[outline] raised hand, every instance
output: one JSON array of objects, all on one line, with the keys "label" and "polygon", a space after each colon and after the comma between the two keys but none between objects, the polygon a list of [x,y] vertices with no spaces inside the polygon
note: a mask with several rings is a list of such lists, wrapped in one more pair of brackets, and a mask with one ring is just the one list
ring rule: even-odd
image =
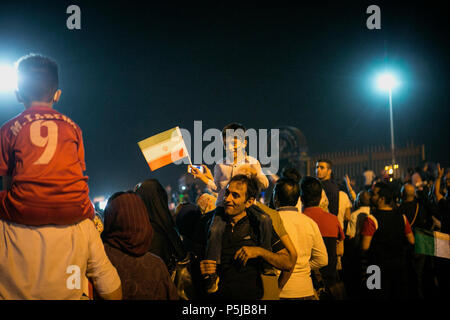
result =
[{"label": "raised hand", "polygon": [[444,168],[441,168],[439,162],[437,165],[438,174],[438,178],[441,179],[443,177],[444,173]]}]

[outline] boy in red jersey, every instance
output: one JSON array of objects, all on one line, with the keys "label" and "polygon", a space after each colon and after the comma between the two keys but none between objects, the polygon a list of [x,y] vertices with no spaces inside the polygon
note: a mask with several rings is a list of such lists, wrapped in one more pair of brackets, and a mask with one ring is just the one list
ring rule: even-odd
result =
[{"label": "boy in red jersey", "polygon": [[85,170],[84,149],[81,128],[69,118],[53,109],[53,103],[58,102],[62,91],[58,89],[58,65],[48,57],[32,54],[21,58],[17,63],[18,81],[17,99],[25,105],[25,111],[3,125],[0,130],[0,174],[3,179],[3,189],[0,193],[0,219],[22,224],[35,226],[48,224],[65,225],[73,224],[94,216],[94,209],[89,198],[88,177],[82,174]]}]

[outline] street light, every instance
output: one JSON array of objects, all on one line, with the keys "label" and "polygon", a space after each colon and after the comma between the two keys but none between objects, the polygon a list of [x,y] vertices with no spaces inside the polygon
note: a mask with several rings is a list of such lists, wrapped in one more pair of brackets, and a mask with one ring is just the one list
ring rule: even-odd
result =
[{"label": "street light", "polygon": [[398,87],[398,83],[394,75],[390,73],[383,73],[378,76],[376,80],[378,88],[384,91],[388,90],[389,94],[390,119],[391,139],[392,164],[392,166],[396,166],[395,155],[394,132],[393,119],[392,96],[392,91],[397,85]]},{"label": "street light", "polygon": [[0,65],[0,92],[13,92],[17,85],[17,78],[16,71],[13,66],[5,65]]}]

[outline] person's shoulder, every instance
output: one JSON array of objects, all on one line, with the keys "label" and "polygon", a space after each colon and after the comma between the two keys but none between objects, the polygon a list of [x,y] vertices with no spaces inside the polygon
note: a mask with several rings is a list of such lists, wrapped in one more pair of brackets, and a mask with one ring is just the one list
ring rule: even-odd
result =
[{"label": "person's shoulder", "polygon": [[366,218],[367,223],[371,223],[375,225],[377,229],[378,225],[378,222],[376,218],[373,214],[369,213],[367,216],[367,220]]},{"label": "person's shoulder", "polygon": [[61,119],[67,122],[72,125],[73,125],[80,130],[81,130],[80,126],[69,116],[64,113],[60,112],[59,110],[53,109],[52,113],[57,114],[61,117]]},{"label": "person's shoulder", "polygon": [[303,222],[301,223],[313,225],[317,226],[317,223],[309,216],[305,214],[301,213],[299,214],[298,215],[298,219]]},{"label": "person's shoulder", "polygon": [[339,196],[344,198],[345,199],[349,200],[350,201],[349,197],[347,193],[341,190],[339,190]]},{"label": "person's shoulder", "polygon": [[167,270],[167,268],[162,258],[157,255],[150,252],[146,252],[143,257],[147,262],[151,262],[156,268],[160,269]]},{"label": "person's shoulder", "polygon": [[356,210],[353,212],[352,211],[352,215],[358,215],[362,213],[366,214],[370,214],[370,207],[368,206],[362,206],[360,207]]},{"label": "person's shoulder", "polygon": [[1,124],[0,129],[2,132],[6,130],[10,129],[11,126],[24,114],[26,110],[23,111],[12,118],[11,118],[8,120],[7,120]]},{"label": "person's shoulder", "polygon": [[323,210],[323,214],[325,218],[329,221],[333,221],[335,223],[337,222],[339,225],[340,223],[338,219],[337,216],[334,215],[334,214],[327,212]]},{"label": "person's shoulder", "polygon": [[261,210],[264,213],[268,215],[273,219],[274,216],[276,218],[280,216],[279,212],[277,210],[273,209],[266,205],[258,201],[255,201],[255,206]]},{"label": "person's shoulder", "polygon": [[95,236],[100,235],[100,233],[96,227],[94,221],[88,218],[83,220],[82,221],[67,227],[71,227],[78,228],[87,233],[90,235],[94,235]]},{"label": "person's shoulder", "polygon": [[246,156],[246,161],[251,164],[259,164],[259,161],[255,158],[249,155]]}]

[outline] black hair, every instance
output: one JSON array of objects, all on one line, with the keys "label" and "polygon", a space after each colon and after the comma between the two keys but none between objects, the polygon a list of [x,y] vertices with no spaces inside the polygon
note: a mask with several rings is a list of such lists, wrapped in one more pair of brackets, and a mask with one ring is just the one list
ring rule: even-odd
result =
[{"label": "black hair", "polygon": [[368,191],[364,190],[358,194],[359,205],[364,206],[369,206],[370,204],[370,195]]},{"label": "black hair", "polygon": [[393,186],[387,183],[377,183],[375,187],[377,187],[380,189],[378,193],[379,198],[384,198],[385,200],[385,204],[388,205],[392,205],[394,200],[394,191]]},{"label": "black hair", "polygon": [[239,123],[234,122],[225,126],[222,130],[222,137],[224,142],[227,134],[227,130],[232,130],[234,135],[237,130],[241,131],[240,130],[244,131],[242,132],[245,136],[246,129],[243,125]]},{"label": "black hair", "polygon": [[300,195],[300,191],[299,184],[295,180],[288,178],[282,178],[277,181],[274,190],[275,197],[278,201],[280,206],[296,206]]},{"label": "black hair", "polygon": [[250,199],[251,198],[256,198],[259,192],[258,185],[258,184],[255,178],[251,178],[245,175],[241,174],[240,174],[231,178],[229,182],[230,185],[233,181],[237,182],[244,183],[247,185],[246,197],[246,201]]},{"label": "black hair", "polygon": [[319,159],[315,162],[317,163],[324,162],[328,164],[330,170],[331,168],[332,170],[332,161],[328,159]]},{"label": "black hair", "polygon": [[301,199],[305,207],[311,207],[318,206],[320,202],[322,194],[322,185],[320,181],[316,178],[309,176],[307,176],[301,179],[300,186],[300,191]]},{"label": "black hair", "polygon": [[16,64],[18,79],[17,87],[20,97],[26,102],[38,101],[41,102],[52,102],[53,97],[58,88],[59,83],[58,74],[58,67],[56,62],[47,57],[37,54],[30,54],[19,59]]},{"label": "black hair", "polygon": [[294,168],[283,168],[281,176],[284,178],[289,178],[293,180],[297,183],[299,183],[302,177],[298,170]]}]

